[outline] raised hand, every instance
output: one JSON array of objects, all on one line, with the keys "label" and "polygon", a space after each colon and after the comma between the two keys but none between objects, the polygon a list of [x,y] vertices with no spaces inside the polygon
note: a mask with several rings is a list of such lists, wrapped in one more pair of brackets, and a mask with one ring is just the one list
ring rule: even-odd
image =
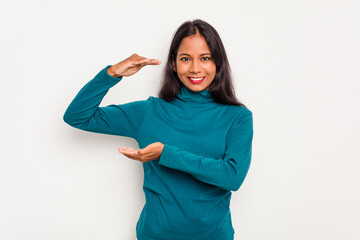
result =
[{"label": "raised hand", "polygon": [[165,145],[160,142],[156,142],[149,145],[142,149],[135,150],[135,149],[123,147],[118,148],[118,151],[127,157],[131,159],[140,161],[141,162],[145,162],[157,159],[159,159],[161,155],[164,146]]},{"label": "raised hand", "polygon": [[136,54],[132,55],[126,59],[114,65],[113,65],[107,69],[108,74],[114,77],[130,76],[134,74],[140,70],[143,67],[147,65],[158,65],[162,62],[158,59],[152,59],[143,57]]}]

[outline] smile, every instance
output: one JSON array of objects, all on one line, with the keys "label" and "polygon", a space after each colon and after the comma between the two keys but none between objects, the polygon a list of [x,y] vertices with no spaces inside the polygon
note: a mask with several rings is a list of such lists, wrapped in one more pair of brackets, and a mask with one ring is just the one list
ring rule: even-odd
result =
[{"label": "smile", "polygon": [[198,84],[202,82],[205,78],[206,77],[197,77],[199,78],[188,77],[188,79],[189,79],[191,83]]}]

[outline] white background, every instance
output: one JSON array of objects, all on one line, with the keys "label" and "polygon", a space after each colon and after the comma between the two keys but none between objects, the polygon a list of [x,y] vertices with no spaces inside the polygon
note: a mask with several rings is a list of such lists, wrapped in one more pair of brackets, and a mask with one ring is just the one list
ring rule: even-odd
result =
[{"label": "white background", "polygon": [[[360,2],[356,0],[313,0],[291,1],[287,0],[209,1],[122,1],[116,0],[82,1],[13,1],[7,0],[0,3],[1,122],[0,209],[0,239],[13,240],[102,240],[135,239],[135,226],[144,203],[142,188],[143,175],[141,163],[127,158],[116,152],[121,145],[137,148],[137,142],[133,139],[80,131],[67,125],[62,118],[68,105],[82,87],[107,65],[119,62],[133,53],[165,61],[173,33],[184,21],[199,18],[211,23],[218,31],[225,45],[233,72],[238,97],[253,112],[254,122],[253,157],[248,176],[240,189],[233,193],[231,208],[236,240],[360,239],[360,195],[359,191],[360,175],[360,115],[359,111],[360,95]],[[148,66],[132,77],[125,78],[106,95],[101,106],[124,103],[156,96],[164,64],[157,66]]]}]

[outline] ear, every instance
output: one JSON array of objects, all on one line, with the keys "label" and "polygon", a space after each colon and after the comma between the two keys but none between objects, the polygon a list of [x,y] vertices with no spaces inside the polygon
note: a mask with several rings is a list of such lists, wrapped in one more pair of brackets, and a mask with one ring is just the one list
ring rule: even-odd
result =
[{"label": "ear", "polygon": [[173,69],[176,73],[176,64],[174,58],[174,56],[172,61]]}]

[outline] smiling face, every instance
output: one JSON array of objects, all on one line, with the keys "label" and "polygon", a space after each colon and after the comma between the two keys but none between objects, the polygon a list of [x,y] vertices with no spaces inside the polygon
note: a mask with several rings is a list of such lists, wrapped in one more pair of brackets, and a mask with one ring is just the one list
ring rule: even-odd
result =
[{"label": "smiling face", "polygon": [[183,38],[180,44],[176,58],[176,62],[173,60],[173,69],[177,74],[181,82],[189,89],[196,92],[209,89],[211,83],[214,79],[216,72],[216,66],[213,60],[208,46],[203,36],[196,34]]}]

